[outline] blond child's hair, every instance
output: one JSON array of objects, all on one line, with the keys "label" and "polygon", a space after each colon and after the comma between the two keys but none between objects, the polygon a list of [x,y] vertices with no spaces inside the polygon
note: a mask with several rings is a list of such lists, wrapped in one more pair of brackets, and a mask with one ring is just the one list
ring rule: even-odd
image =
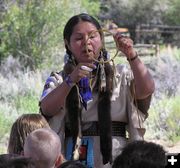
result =
[{"label": "blond child's hair", "polygon": [[33,131],[40,128],[50,128],[50,127],[47,121],[42,114],[38,114],[32,113],[34,114],[24,114],[22,115],[18,118],[16,120],[13,124],[11,128],[10,136],[8,144],[8,153],[18,154],[22,154],[25,140],[28,134],[29,134]]}]

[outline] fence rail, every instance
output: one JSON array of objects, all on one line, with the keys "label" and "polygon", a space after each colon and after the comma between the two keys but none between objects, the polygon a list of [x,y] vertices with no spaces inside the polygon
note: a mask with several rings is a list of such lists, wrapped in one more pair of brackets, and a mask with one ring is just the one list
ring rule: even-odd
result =
[{"label": "fence rail", "polygon": [[[142,44],[138,43],[140,44],[135,44],[134,47],[138,53],[139,56],[158,56],[159,54],[159,45],[157,44]],[[109,38],[109,35],[108,37],[106,36],[105,46],[109,51],[109,49],[111,50],[115,50],[116,48],[116,46],[113,38]]]},{"label": "fence rail", "polygon": [[134,47],[137,51],[140,56],[158,56],[159,54],[159,45],[157,44],[135,44]]}]

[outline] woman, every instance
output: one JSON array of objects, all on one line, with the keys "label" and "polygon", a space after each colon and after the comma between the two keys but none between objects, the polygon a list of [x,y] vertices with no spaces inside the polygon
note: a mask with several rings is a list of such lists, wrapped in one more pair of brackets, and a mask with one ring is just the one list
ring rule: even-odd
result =
[{"label": "woman", "polygon": [[[143,139],[144,130],[142,123],[147,116],[147,111],[149,107],[151,96],[154,90],[154,82],[146,67],[141,61],[133,47],[133,43],[131,39],[124,37],[118,31],[113,36],[119,50],[124,53],[130,64],[132,71],[121,65],[117,65],[115,69],[108,61],[108,53],[103,46],[103,33],[100,31],[101,27],[97,21],[91,16],[87,14],[80,14],[72,17],[67,23],[64,29],[64,40],[66,51],[66,60],[63,71],[56,73],[52,73],[46,82],[40,102],[40,109],[42,114],[49,118],[49,124],[60,136],[63,145],[64,142],[66,159],[78,159],[83,162],[89,167],[101,168],[102,167],[111,167],[110,163],[120,152],[127,142],[126,129],[129,133],[129,141]],[[102,62],[107,60],[107,63]],[[135,90],[135,97],[134,94],[134,88]]]}]

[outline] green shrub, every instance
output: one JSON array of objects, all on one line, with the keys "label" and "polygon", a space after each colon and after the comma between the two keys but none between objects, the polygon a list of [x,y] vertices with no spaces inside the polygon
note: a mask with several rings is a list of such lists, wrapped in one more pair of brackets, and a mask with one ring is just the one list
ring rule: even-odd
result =
[{"label": "green shrub", "polygon": [[6,116],[2,110],[2,108],[0,108],[0,139],[2,139],[6,133],[8,133],[10,128],[12,124],[13,119],[7,114]]},{"label": "green shrub", "polygon": [[64,16],[62,12],[62,8],[61,4],[57,4],[55,0],[50,1],[42,0],[44,1],[29,0],[20,6],[17,2],[10,6],[6,14],[4,15],[2,36],[3,48],[1,48],[2,52],[1,54],[6,56],[11,55],[15,57],[19,57],[22,62],[23,62],[25,66],[28,66],[33,69],[39,65],[43,59],[45,59],[50,56],[52,47],[56,47],[59,42],[62,41],[60,37],[62,37],[62,22],[64,22]]},{"label": "green shrub", "polygon": [[180,101],[180,96],[174,96],[176,97],[167,98],[167,97],[162,100],[157,100],[155,104],[150,108],[149,113],[149,117],[145,123],[147,131],[146,138],[151,139],[162,139],[173,142],[171,143],[174,143],[179,140],[180,140],[180,105],[179,107]]},{"label": "green shrub", "polygon": [[14,108],[16,108],[19,114],[28,113],[37,113],[39,110],[38,103],[39,99],[40,98],[35,95],[30,94],[32,95],[21,96],[19,95],[15,98],[14,103]]},{"label": "green shrub", "polygon": [[180,96],[178,96],[173,99],[171,99],[169,100],[171,105],[171,109],[170,109],[171,111],[168,116],[166,120],[167,128],[167,135],[168,139],[172,141],[173,143],[178,141],[179,139],[180,141]]},{"label": "green shrub", "polygon": [[8,152],[7,151],[7,145],[10,131],[12,124],[14,121],[13,117],[8,114],[7,112],[7,115],[1,105],[1,102],[0,104],[0,154]]},{"label": "green shrub", "polygon": [[43,0],[39,1],[35,0],[29,0],[20,3],[20,1],[14,1],[11,5],[7,4],[8,10],[4,12],[2,22],[0,26],[1,29],[0,34],[1,39],[0,52],[0,60],[10,55],[14,57],[18,57],[24,65],[25,67],[29,67],[34,70],[35,68],[40,67],[43,62],[49,60],[49,59],[53,53],[53,50],[59,48],[59,44],[63,43],[63,39],[62,35],[64,26],[67,20],[73,15],[77,13],[84,12],[88,12],[91,14],[96,15],[98,11],[99,7],[99,2],[95,1],[73,0]]}]

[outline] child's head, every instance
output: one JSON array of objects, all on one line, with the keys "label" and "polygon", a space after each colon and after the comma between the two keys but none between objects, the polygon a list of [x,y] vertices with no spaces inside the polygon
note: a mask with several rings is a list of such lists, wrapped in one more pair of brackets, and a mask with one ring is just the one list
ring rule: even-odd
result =
[{"label": "child's head", "polygon": [[23,148],[25,140],[25,139],[29,133],[30,133],[34,130],[40,128],[50,128],[49,124],[48,123],[44,117],[40,114],[23,114],[14,122],[11,129],[9,141],[8,148],[8,153],[20,154],[23,152]]},{"label": "child's head", "polygon": [[0,157],[0,168],[35,168],[35,164],[31,158],[29,158],[15,154],[1,154]]}]

